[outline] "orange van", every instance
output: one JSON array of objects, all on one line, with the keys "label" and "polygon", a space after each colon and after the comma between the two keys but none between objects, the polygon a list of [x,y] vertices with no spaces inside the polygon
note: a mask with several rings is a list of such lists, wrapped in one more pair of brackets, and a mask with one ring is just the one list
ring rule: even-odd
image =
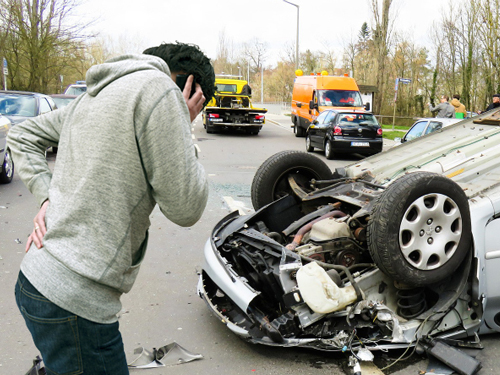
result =
[{"label": "orange van", "polygon": [[310,123],[323,111],[327,109],[368,110],[363,104],[360,92],[355,80],[351,77],[345,76],[328,76],[323,71],[321,75],[302,76],[300,70],[297,70],[295,78],[292,97],[291,117],[296,137],[303,137]]}]

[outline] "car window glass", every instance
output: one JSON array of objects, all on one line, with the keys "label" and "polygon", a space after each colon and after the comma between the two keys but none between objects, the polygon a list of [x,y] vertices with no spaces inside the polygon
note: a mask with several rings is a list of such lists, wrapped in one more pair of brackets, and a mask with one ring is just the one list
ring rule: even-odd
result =
[{"label": "car window glass", "polygon": [[362,99],[360,94],[358,91],[342,90],[318,90],[318,97],[319,105],[325,106],[348,107],[363,107]]},{"label": "car window glass", "polygon": [[346,113],[344,114],[340,114],[339,117],[338,123],[341,125],[358,125],[362,123],[362,124],[367,125],[379,125],[374,115],[370,114],[354,113]]},{"label": "car window glass", "polygon": [[328,111],[324,111],[326,112],[322,112],[317,118],[318,125],[322,125],[325,121],[326,117],[328,116],[330,112]]},{"label": "car window glass", "polygon": [[405,138],[406,142],[419,137],[421,137],[427,125],[428,121],[421,121],[414,124],[414,125],[407,133],[404,138]]},{"label": "car window glass", "polygon": [[87,91],[87,87],[85,86],[70,86],[65,92],[66,95],[79,95],[86,92]]},{"label": "car window glass", "polygon": [[425,129],[425,134],[428,134],[438,130],[442,128],[442,123],[437,121],[431,121],[428,126],[426,130]]},{"label": "car window glass", "polygon": [[0,96],[0,113],[5,115],[18,116],[22,116],[31,117],[35,116],[35,111],[36,105],[34,97],[30,97],[15,95],[6,95],[4,96]]},{"label": "car window glass", "polygon": [[237,85],[235,84],[217,84],[217,91],[222,92],[237,93]]},{"label": "car window glass", "polygon": [[326,126],[327,125],[330,124],[332,121],[333,123],[334,116],[335,118],[335,113],[331,111],[329,111],[327,116],[324,122]]},{"label": "car window glass", "polygon": [[57,106],[55,102],[52,97],[46,97],[46,99],[48,102],[52,110],[56,109],[57,107]]},{"label": "car window glass", "polygon": [[48,102],[45,98],[41,98],[40,101],[40,114],[46,113],[51,111],[52,110]]}]

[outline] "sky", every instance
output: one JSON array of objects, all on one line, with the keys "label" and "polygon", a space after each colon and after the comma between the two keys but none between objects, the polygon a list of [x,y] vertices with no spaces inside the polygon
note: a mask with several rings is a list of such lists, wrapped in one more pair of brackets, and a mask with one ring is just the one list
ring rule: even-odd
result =
[{"label": "sky", "polygon": [[[137,41],[145,46],[140,50],[127,52],[140,53],[143,49],[165,42],[173,42],[177,41],[197,44],[212,60],[216,57],[219,39],[222,34],[231,42],[235,51],[244,43],[256,38],[267,43],[268,51],[266,65],[274,65],[280,58],[286,45],[294,45],[296,38],[297,16],[297,8],[280,0],[104,0],[82,0],[76,14],[83,20],[96,20],[92,29],[115,38],[124,37]],[[301,53],[308,49],[315,51],[329,49],[338,50],[337,57],[340,62],[343,47],[351,40],[356,40],[363,22],[372,23],[371,0],[289,0],[299,6],[299,45]],[[419,45],[431,47],[429,33],[432,24],[441,19],[441,11],[447,7],[448,0],[393,0],[393,11],[396,16],[395,29],[407,35]]]}]

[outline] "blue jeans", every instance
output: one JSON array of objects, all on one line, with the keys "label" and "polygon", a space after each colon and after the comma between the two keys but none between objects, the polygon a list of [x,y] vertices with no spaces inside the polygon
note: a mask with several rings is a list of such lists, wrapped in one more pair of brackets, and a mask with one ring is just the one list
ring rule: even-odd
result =
[{"label": "blue jeans", "polygon": [[24,318],[36,346],[40,352],[48,375],[75,375],[79,374],[96,375],[125,375],[129,374],[118,322],[111,324],[101,324],[90,321],[73,314],[55,305],[38,292],[20,271],[15,290],[17,304]]}]

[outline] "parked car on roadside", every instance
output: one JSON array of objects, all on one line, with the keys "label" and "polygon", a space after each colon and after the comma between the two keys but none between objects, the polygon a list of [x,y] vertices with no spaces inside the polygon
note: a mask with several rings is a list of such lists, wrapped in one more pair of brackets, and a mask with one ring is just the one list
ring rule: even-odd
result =
[{"label": "parked car on roadside", "polygon": [[[348,352],[357,358],[368,351],[420,347],[479,345],[477,334],[500,332],[500,293],[499,282],[500,254],[498,236],[500,229],[500,110],[445,127],[441,130],[333,171],[321,160],[313,155],[294,151],[283,151],[267,159],[256,172],[251,189],[252,202],[256,211],[250,215],[229,214],[215,226],[205,246],[203,267],[198,284],[198,292],[209,308],[232,332],[248,342],[274,346],[312,348],[324,351]],[[458,368],[462,368],[466,355],[450,346],[444,356]],[[467,374],[476,374],[478,367],[475,361],[469,357],[473,367]]]},{"label": "parked car on roadside", "polygon": [[77,81],[75,82],[77,83],[68,85],[64,93],[66,95],[75,95],[77,96],[87,91],[87,87],[85,81]]},{"label": "parked car on roadside", "polygon": [[43,94],[33,92],[15,91],[8,91],[0,90],[0,113],[9,119],[12,123],[14,125],[23,121],[31,117],[35,117],[41,114],[49,112],[57,108],[56,104],[50,96]]},{"label": "parked car on roadside", "polygon": [[373,114],[368,112],[360,111],[325,110],[310,124],[306,132],[306,150],[311,153],[316,148],[323,150],[327,159],[333,159],[336,153],[358,153],[366,156],[375,154],[382,151],[383,143],[382,134],[382,130],[377,120]]},{"label": "parked car on roadside", "polygon": [[395,145],[398,145],[436,131],[453,124],[461,121],[464,119],[450,118],[422,118],[416,121],[410,128],[402,138],[394,138]]},{"label": "parked car on roadside", "polygon": [[70,103],[76,98],[79,96],[75,95],[57,94],[53,94],[49,96],[54,100],[58,109],[62,108],[66,106]]},{"label": "parked car on roadside", "polygon": [[0,116],[0,179],[0,184],[4,184],[9,183],[12,181],[14,174],[14,163],[11,156],[10,152],[7,150],[6,141],[7,134],[11,127],[11,121],[7,118],[1,115]]}]

